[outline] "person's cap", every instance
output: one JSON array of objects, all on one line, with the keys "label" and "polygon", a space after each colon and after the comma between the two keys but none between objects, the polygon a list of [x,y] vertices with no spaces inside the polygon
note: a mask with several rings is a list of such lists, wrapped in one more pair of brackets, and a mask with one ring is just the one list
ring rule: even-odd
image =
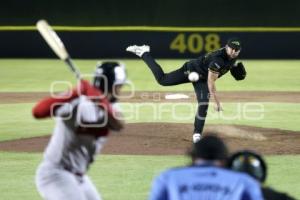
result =
[{"label": "person's cap", "polygon": [[235,38],[232,38],[228,40],[227,45],[232,48],[238,51],[239,50],[241,49],[241,41],[239,39]]},{"label": "person's cap", "polygon": [[190,155],[193,159],[200,158],[206,160],[226,160],[228,156],[228,151],[227,147],[223,141],[218,137],[214,135],[208,135],[203,137],[200,140],[194,144],[192,149],[190,153]]}]

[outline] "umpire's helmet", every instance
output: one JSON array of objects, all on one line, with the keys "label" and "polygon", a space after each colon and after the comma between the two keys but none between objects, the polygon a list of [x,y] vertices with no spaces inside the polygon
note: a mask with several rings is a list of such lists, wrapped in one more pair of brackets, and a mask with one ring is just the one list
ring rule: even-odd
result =
[{"label": "umpire's helmet", "polygon": [[240,151],[235,153],[229,158],[228,163],[229,168],[233,170],[247,173],[262,183],[265,181],[267,174],[267,167],[265,162],[262,157],[258,154],[254,152],[250,151]]},{"label": "umpire's helmet", "polygon": [[101,63],[98,63],[96,67],[96,71],[94,76],[93,85],[97,88],[99,89],[106,94],[109,93],[113,93],[114,87],[114,86],[118,85],[122,85],[126,83],[127,81],[126,74],[125,65],[117,62],[105,62]]}]

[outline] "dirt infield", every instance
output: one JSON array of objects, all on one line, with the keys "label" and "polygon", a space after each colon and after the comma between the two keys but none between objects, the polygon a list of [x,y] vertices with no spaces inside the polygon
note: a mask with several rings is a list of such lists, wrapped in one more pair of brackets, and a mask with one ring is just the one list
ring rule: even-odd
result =
[{"label": "dirt infield", "polygon": [[[300,103],[300,92],[277,92],[255,91],[248,92],[242,91],[235,92],[219,92],[218,95],[222,102],[277,102],[296,103]],[[183,102],[196,102],[196,98],[194,92],[155,92],[143,91],[139,91],[132,94],[128,92],[123,92],[123,98],[121,98],[121,102],[155,102],[159,103],[166,102],[178,101]],[[49,93],[43,92],[28,92],[24,93],[12,92],[0,92],[0,103],[28,103],[35,102],[46,96],[49,96]],[[166,100],[165,97],[166,94],[173,94],[175,93],[179,93],[187,95],[189,97],[188,99],[172,100]]]},{"label": "dirt infield", "polygon": [[[164,155],[180,155],[185,154],[191,143],[193,124],[161,123],[138,123],[136,124],[127,124],[125,130],[120,134],[112,134],[103,151],[104,154]],[[231,151],[242,149],[248,149],[267,154],[300,154],[300,133],[291,131],[244,126],[228,125],[207,125],[204,130],[204,134],[208,134],[211,132],[216,133],[226,141]],[[224,102],[275,102],[300,103],[300,92],[220,92],[220,99]],[[27,152],[41,152],[45,147],[49,139],[49,135],[44,137],[38,137],[0,142],[0,151]],[[137,92],[129,98],[123,98],[121,102],[152,102],[156,103],[169,102],[196,102],[195,96],[193,92],[189,92],[183,93],[189,97],[188,99],[172,100],[166,100],[164,95],[177,92]],[[50,94],[38,92],[24,93],[0,92],[0,104],[9,103],[32,103]],[[128,97],[128,92],[124,94]]]},{"label": "dirt infield", "polygon": [[[112,134],[103,151],[104,154],[116,154],[139,155],[180,155],[185,154],[187,150],[192,144],[191,138],[192,128],[192,124],[158,123],[140,123],[136,124],[128,124],[123,132]],[[250,149],[260,153],[277,155],[282,154],[300,154],[300,134],[296,132],[279,130],[280,129],[269,129],[245,126],[217,125],[207,125],[203,134],[208,134],[212,132],[217,134],[224,139],[229,146],[230,150],[233,151],[240,149]],[[2,142],[0,142],[0,151],[26,152],[41,152],[45,147],[49,139],[49,135],[44,137],[39,137]]]}]

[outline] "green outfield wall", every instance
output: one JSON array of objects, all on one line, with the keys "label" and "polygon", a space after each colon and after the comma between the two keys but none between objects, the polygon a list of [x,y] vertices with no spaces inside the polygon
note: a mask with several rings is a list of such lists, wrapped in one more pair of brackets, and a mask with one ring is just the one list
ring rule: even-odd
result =
[{"label": "green outfield wall", "polygon": [[255,0],[251,1],[231,0],[216,0],[212,1],[196,0],[153,0],[149,1],[139,0],[87,0],[83,1],[77,0],[12,0],[0,2],[0,41],[1,47],[0,58],[48,58],[55,57],[36,32],[35,25],[39,19],[45,19],[56,29],[74,58],[134,58],[124,51],[127,45],[134,44],[150,44],[154,57],[163,58],[186,58],[195,57],[223,46],[230,37],[238,37],[242,40],[243,46],[241,57],[247,59],[300,59],[298,48],[300,44],[300,1],[295,0],[279,1]]},{"label": "green outfield wall", "polygon": [[42,0],[2,0],[0,6],[0,25],[33,25],[39,18],[46,18],[53,24],[57,25],[78,26],[181,26],[185,27],[214,26],[241,26],[245,27],[250,26],[266,26],[270,27],[277,26],[283,27],[300,26],[300,1],[294,0],[283,1],[275,0],[254,0],[250,1],[234,0],[216,0],[212,1],[202,0],[153,0],[149,1],[141,0]]},{"label": "green outfield wall", "polygon": [[[150,45],[153,56],[157,58],[193,58],[215,50],[225,45],[228,38],[237,37],[242,41],[242,46],[241,59],[299,59],[300,55],[298,48],[300,45],[300,28],[292,27],[267,27],[197,27],[150,27],[146,26],[132,27],[77,27],[53,26],[63,41],[71,56],[75,58],[95,58],[99,59],[104,58],[136,58],[135,56],[125,51],[126,47],[133,44],[141,45],[146,44]],[[0,29],[0,44],[1,42],[0,55],[1,58],[54,58],[56,57],[36,30],[34,26],[2,26]]]}]

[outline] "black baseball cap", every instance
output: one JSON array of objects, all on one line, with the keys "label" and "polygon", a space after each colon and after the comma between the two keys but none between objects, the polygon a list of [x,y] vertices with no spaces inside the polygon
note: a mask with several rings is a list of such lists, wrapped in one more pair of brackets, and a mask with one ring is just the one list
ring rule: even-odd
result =
[{"label": "black baseball cap", "polygon": [[194,144],[190,153],[190,155],[193,159],[200,158],[207,160],[226,160],[228,156],[228,151],[227,147],[223,141],[222,140],[222,139],[215,135],[211,134],[200,138],[202,139]]},{"label": "black baseball cap", "polygon": [[241,41],[239,39],[235,38],[232,38],[228,40],[227,45],[232,48],[238,51],[239,50],[241,49]]}]

